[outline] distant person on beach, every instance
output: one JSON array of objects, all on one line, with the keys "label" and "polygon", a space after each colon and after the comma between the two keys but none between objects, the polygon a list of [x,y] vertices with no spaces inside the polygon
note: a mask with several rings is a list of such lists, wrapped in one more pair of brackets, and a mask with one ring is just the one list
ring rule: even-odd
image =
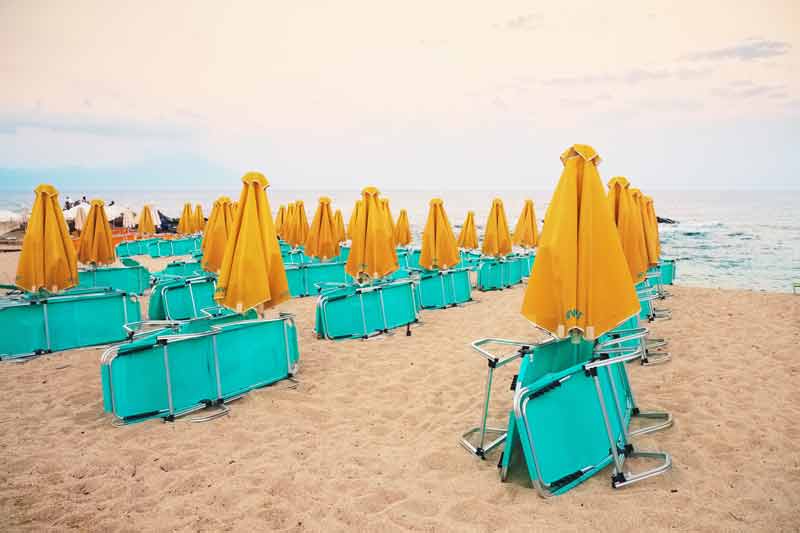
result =
[{"label": "distant person on beach", "polygon": [[68,194],[65,199],[65,209],[68,210],[72,207],[72,201],[70,196]]},{"label": "distant person on beach", "polygon": [[85,195],[84,195],[81,200],[81,203],[88,204],[88,201]]}]

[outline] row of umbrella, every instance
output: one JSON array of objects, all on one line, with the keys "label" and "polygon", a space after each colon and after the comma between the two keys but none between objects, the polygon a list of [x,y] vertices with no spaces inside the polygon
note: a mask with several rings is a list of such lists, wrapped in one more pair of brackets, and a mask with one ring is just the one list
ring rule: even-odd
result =
[{"label": "row of umbrella", "polygon": [[660,239],[658,229],[658,224],[652,197],[644,195],[639,189],[631,187],[629,181],[624,177],[618,176],[611,179],[608,184],[608,198],[613,217],[620,237],[623,250],[631,276],[635,283],[641,282],[645,277],[648,268],[658,265],[660,257]]}]

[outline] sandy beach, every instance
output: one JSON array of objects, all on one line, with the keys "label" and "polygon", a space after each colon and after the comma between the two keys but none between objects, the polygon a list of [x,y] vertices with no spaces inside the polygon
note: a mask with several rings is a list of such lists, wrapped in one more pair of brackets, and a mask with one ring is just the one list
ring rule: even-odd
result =
[{"label": "sandy beach", "polygon": [[[520,479],[500,484],[496,467],[499,449],[484,462],[471,456],[456,443],[461,433],[478,422],[486,368],[468,343],[485,335],[534,340],[540,338],[519,313],[524,286],[500,292],[474,294],[477,303],[454,309],[423,312],[423,322],[408,338],[401,332],[367,341],[318,341],[313,334],[314,298],[292,300],[281,308],[296,314],[300,335],[301,360],[296,382],[284,381],[234,402],[230,415],[207,423],[153,421],[117,428],[102,410],[99,370],[100,347],[76,350],[41,357],[23,364],[0,364],[4,408],[0,416],[0,517],[1,530],[171,531],[176,530],[421,531],[573,530],[796,531],[800,525],[800,400],[798,348],[800,344],[800,298],[793,295],[671,286],[673,319],[651,325],[655,335],[669,339],[672,362],[654,367],[628,366],[640,407],[664,408],[675,416],[675,427],[637,439],[642,448],[662,449],[673,454],[673,471],[622,490],[612,490],[606,471],[563,496],[544,501]],[[491,419],[505,426],[515,365],[497,372]],[[0,280],[12,280],[17,253],[0,253]],[[168,261],[142,260],[152,271]]]}]

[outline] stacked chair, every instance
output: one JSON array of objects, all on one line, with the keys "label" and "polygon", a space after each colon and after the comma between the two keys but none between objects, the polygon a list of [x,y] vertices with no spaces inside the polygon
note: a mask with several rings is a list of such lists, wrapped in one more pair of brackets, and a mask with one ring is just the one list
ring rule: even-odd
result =
[{"label": "stacked chair", "polygon": [[121,259],[123,266],[119,267],[99,267],[79,270],[79,288],[109,288],[132,294],[141,295],[150,287],[150,273],[146,268],[133,259],[127,257]]}]

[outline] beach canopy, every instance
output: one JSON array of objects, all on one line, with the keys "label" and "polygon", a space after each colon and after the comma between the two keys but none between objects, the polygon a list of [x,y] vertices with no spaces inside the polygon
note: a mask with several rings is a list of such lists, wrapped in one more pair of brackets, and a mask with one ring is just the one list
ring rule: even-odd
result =
[{"label": "beach canopy", "polygon": [[81,234],[77,255],[80,262],[86,264],[112,264],[116,259],[111,228],[105,213],[103,200],[95,199],[91,201],[91,206],[84,229]]},{"label": "beach canopy", "polygon": [[619,176],[611,179],[608,183],[608,196],[609,204],[617,229],[632,279],[634,283],[639,283],[644,279],[648,265],[648,261],[644,235],[644,229],[641,220],[641,214],[635,204],[630,191],[629,181],[624,177]]},{"label": "beach canopy", "polygon": [[350,239],[352,239],[352,233],[355,227],[355,221],[357,218],[359,212],[363,204],[360,199],[355,202],[353,210],[351,212],[348,222],[346,236]]},{"label": "beach canopy", "polygon": [[194,232],[200,232],[204,230],[206,223],[201,204],[196,204],[193,218],[194,224]]},{"label": "beach canopy", "polygon": [[278,237],[282,237],[283,226],[285,222],[286,216],[286,208],[284,205],[280,205],[278,211],[276,215],[274,224]]},{"label": "beach canopy", "polygon": [[323,196],[319,198],[319,202],[304,246],[304,255],[311,257],[316,257],[322,260],[326,260],[338,256],[340,253],[337,226],[330,207],[331,199]]},{"label": "beach canopy", "polygon": [[482,246],[482,253],[486,256],[501,257],[506,256],[512,252],[512,244],[502,200],[496,197],[493,201],[486,226],[484,232],[484,236]]},{"label": "beach canopy", "polygon": [[202,260],[203,271],[218,273],[221,267],[226,246],[234,224],[233,204],[230,198],[226,196],[221,196],[214,202],[203,237],[202,246],[203,253]]},{"label": "beach canopy", "polygon": [[474,220],[474,211],[468,211],[465,221],[461,228],[457,242],[457,244],[460,248],[469,249],[478,249],[478,241],[477,232]]},{"label": "beach canopy", "polygon": [[74,226],[77,231],[82,231],[86,223],[87,217],[88,212],[84,204],[80,204],[74,208]]},{"label": "beach canopy", "polygon": [[404,246],[408,246],[411,242],[412,239],[410,229],[410,225],[406,209],[401,209],[394,230],[394,237],[395,245]]},{"label": "beach canopy", "polygon": [[537,251],[537,255],[524,298],[521,313],[531,322],[559,337],[582,336],[588,340],[597,338],[639,312],[639,304],[605,191],[596,167],[601,160],[594,149],[587,145],[574,145],[564,152],[561,157],[564,168],[550,204]]},{"label": "beach canopy", "polygon": [[423,232],[421,253],[419,260],[419,265],[429,270],[450,268],[456,265],[460,259],[456,239],[440,198],[435,198],[430,201],[428,218]]},{"label": "beach canopy", "polygon": [[136,216],[134,212],[130,208],[126,207],[123,211],[122,216],[122,225],[124,228],[131,229],[136,226]]},{"label": "beach canopy", "polygon": [[385,216],[387,220],[387,224],[391,231],[392,239],[394,239],[395,226],[393,217],[391,213],[390,204],[388,198],[381,198],[380,201]]},{"label": "beach canopy", "polygon": [[512,240],[513,244],[527,248],[531,248],[536,246],[538,239],[538,230],[533,201],[529,199],[526,199],[524,206],[515,228]]},{"label": "beach canopy", "polygon": [[351,251],[345,267],[346,272],[359,281],[363,281],[367,278],[376,279],[382,278],[392,273],[399,267],[392,233],[387,221],[385,212],[380,203],[379,192],[375,187],[367,187],[362,190],[361,205],[355,209],[355,220],[351,221],[350,231],[351,243]]},{"label": "beach canopy", "polygon": [[144,205],[142,209],[139,214],[138,221],[138,234],[142,235],[155,234],[155,228],[152,211],[149,205]]},{"label": "beach canopy", "polygon": [[334,222],[336,229],[336,234],[337,242],[344,242],[346,239],[346,233],[342,213],[340,209],[336,209],[334,216]]},{"label": "beach canopy", "polygon": [[194,213],[193,215],[191,204],[187,202],[184,205],[178,224],[177,229],[177,233],[186,235],[194,233],[195,222],[194,221]]},{"label": "beach canopy", "polygon": [[221,305],[240,313],[255,307],[270,308],[289,299],[290,295],[279,244],[277,240],[271,212],[266,192],[268,181],[261,173],[251,172],[242,177],[243,185],[233,226],[224,253],[214,299]]},{"label": "beach canopy", "polygon": [[56,292],[70,288],[78,284],[77,257],[76,251],[69,235],[69,231],[61,209],[57,191],[51,184],[41,184],[35,190],[35,198],[27,226],[18,263],[15,284],[28,291],[33,292],[44,290]]}]

